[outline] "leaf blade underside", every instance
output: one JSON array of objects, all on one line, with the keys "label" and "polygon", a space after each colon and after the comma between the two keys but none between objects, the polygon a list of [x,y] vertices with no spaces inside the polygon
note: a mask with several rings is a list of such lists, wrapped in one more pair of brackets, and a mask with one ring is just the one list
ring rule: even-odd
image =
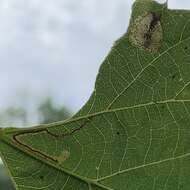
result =
[{"label": "leaf blade underside", "polygon": [[[142,1],[150,12],[157,10],[161,15],[161,24],[163,32],[163,38],[161,46],[158,52],[150,52],[142,48],[133,46],[129,41],[129,32],[116,42],[99,70],[94,91],[89,101],[74,117],[66,121],[24,129],[0,129],[0,152],[4,163],[8,169],[17,189],[22,190],[47,189],[68,190],[124,190],[128,189],[155,190],[188,190],[190,186],[189,178],[190,174],[190,93],[190,22],[190,13],[186,11],[167,10],[164,5],[160,5],[147,0]],[[137,2],[136,7],[140,7]]]}]

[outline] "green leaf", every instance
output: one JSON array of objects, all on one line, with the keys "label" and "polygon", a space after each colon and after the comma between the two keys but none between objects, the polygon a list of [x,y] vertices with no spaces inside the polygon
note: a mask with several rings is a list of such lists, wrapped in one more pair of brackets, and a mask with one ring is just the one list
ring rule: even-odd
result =
[{"label": "green leaf", "polygon": [[128,32],[116,42],[99,70],[94,91],[91,97],[84,107],[71,119],[61,122],[24,129],[9,128],[0,130],[0,153],[3,160],[17,189],[22,190],[32,190],[36,189],[51,190],[138,190],[190,190],[190,64],[190,11],[168,10],[166,4],[162,5],[150,0],[137,0],[133,7],[133,11]]}]

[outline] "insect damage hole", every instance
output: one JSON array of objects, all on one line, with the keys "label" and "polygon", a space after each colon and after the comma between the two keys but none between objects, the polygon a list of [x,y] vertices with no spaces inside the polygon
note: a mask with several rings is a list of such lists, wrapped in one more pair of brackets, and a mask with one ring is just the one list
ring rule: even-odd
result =
[{"label": "insect damage hole", "polygon": [[144,15],[145,16],[140,16],[136,19],[131,27],[129,35],[129,39],[132,44],[133,45],[143,49],[147,50],[151,52],[157,52],[159,49],[161,45],[161,42],[163,38],[163,32],[160,20],[161,18],[161,16],[157,13],[151,12]]}]

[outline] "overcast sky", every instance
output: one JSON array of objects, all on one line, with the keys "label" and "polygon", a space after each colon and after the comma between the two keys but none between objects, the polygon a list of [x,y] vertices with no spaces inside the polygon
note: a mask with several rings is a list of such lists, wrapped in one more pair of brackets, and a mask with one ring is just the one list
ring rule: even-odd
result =
[{"label": "overcast sky", "polygon": [[[131,10],[130,10],[133,0],[32,0],[0,0],[0,96],[0,109],[5,108],[10,105],[21,105],[32,110],[38,102],[48,96],[54,97],[55,103],[65,105],[75,112],[87,101],[93,89],[96,75],[100,65],[112,45],[112,43],[126,31]],[[169,0],[169,8],[190,8],[190,1],[184,0]]]}]

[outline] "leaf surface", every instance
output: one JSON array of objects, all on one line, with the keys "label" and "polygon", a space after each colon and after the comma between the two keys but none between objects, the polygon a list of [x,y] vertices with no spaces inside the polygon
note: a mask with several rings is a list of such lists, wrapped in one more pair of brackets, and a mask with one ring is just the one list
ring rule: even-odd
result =
[{"label": "leaf surface", "polygon": [[156,190],[190,190],[190,64],[190,11],[168,10],[166,4],[162,5],[150,0],[137,0],[133,7],[133,11],[128,31],[116,42],[100,68],[97,78],[94,91],[91,97],[84,107],[71,119],[61,122],[24,129],[16,129],[12,128],[0,129],[0,154],[6,166],[15,185],[18,190],[33,190],[37,189],[50,190]]}]

